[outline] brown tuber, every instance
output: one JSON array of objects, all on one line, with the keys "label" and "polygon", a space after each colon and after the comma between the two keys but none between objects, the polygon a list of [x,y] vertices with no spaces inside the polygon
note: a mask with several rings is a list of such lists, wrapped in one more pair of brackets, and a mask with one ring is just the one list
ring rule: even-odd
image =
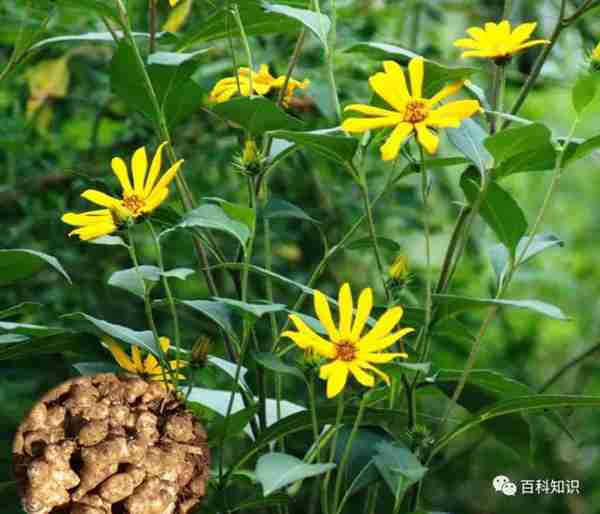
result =
[{"label": "brown tuber", "polygon": [[210,457],[204,428],[174,395],[157,382],[149,383],[136,376],[117,376],[113,374],[100,374],[67,381],[45,395],[32,409],[17,431],[13,447],[14,472],[20,486],[24,510],[29,514],[185,514],[191,511],[205,494],[209,470]]}]

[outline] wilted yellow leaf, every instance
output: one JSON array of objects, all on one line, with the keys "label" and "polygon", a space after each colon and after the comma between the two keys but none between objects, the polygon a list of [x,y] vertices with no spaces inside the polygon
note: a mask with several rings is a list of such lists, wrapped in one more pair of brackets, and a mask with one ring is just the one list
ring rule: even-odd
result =
[{"label": "wilted yellow leaf", "polygon": [[27,71],[26,76],[30,91],[30,96],[27,103],[27,116],[31,117],[45,102],[48,98],[63,98],[67,95],[70,79],[70,75],[68,67],[68,61],[69,57],[66,55],[61,58],[41,61]]},{"label": "wilted yellow leaf", "polygon": [[179,31],[188,18],[191,12],[192,0],[184,0],[172,10],[168,18],[164,24],[161,30],[168,32],[175,33]]}]

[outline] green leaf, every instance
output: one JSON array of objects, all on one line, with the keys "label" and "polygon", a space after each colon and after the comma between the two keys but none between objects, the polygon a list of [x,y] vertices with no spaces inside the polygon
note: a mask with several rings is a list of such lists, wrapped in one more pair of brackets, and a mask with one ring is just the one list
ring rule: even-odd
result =
[{"label": "green leaf", "polygon": [[552,133],[545,125],[535,123],[523,127],[511,128],[502,131],[485,139],[484,144],[495,160],[495,177],[503,177],[514,173],[549,170],[555,167],[556,159],[556,151],[552,141]]},{"label": "green leaf", "polygon": [[[37,50],[48,45],[65,42],[86,42],[101,43],[105,42],[110,43],[114,43],[113,35],[109,32],[90,32],[81,34],[56,36],[44,39],[38,42],[29,49],[32,50]],[[133,32],[134,37],[146,38],[146,39],[150,37],[149,33],[141,32]],[[159,40],[162,35],[167,33],[157,33],[157,39]]]},{"label": "green leaf", "polygon": [[277,355],[270,352],[253,353],[254,360],[259,364],[265,368],[278,373],[291,375],[304,381],[306,380],[304,375],[301,370],[294,366],[287,364],[279,357]]},{"label": "green leaf", "polygon": [[283,15],[298,21],[301,23],[317,36],[324,48],[328,48],[328,35],[331,28],[331,22],[327,16],[309,10],[292,7],[284,5],[264,3],[264,8],[267,13],[273,13]]},{"label": "green leaf", "polygon": [[26,342],[31,340],[30,336],[25,335],[13,334],[4,334],[0,336],[0,345],[6,345]]},{"label": "green leaf", "polygon": [[285,200],[274,198],[270,198],[262,211],[262,216],[266,219],[272,220],[275,219],[283,219],[288,218],[304,220],[316,224],[320,224],[320,222],[311,217],[303,210],[299,207]]},{"label": "green leaf", "polygon": [[31,324],[0,321],[0,333],[6,333],[30,336],[35,337],[46,337],[52,335],[65,333],[69,331],[61,327],[50,327]]},{"label": "green leaf", "polygon": [[229,217],[246,225],[251,232],[255,231],[256,223],[256,210],[245,205],[236,203],[232,203],[218,197],[206,197],[205,200],[216,203],[220,206]]},{"label": "green leaf", "polygon": [[286,310],[286,304],[264,303],[265,304],[257,303],[250,303],[228,298],[215,297],[214,300],[232,308],[234,310],[239,312],[244,316],[249,315],[254,318],[258,319],[265,315],[265,314],[279,312]]},{"label": "green leaf", "polygon": [[379,442],[376,446],[377,453],[374,459],[375,464],[384,479],[396,501],[402,498],[407,489],[413,484],[421,480],[428,470],[408,448],[400,445],[400,443]]},{"label": "green leaf", "polygon": [[122,371],[120,367],[117,364],[109,362],[96,362],[81,362],[73,364],[73,366],[80,374],[84,376],[88,376],[95,375],[101,373],[118,373]]},{"label": "green leaf", "polygon": [[[485,196],[480,208],[480,214],[499,239],[510,251],[514,257],[518,243],[525,234],[528,226],[524,215],[520,207],[508,192],[503,189],[495,182],[491,182],[488,186]],[[461,177],[460,184],[469,203],[473,205],[478,202],[478,198],[481,193],[478,180],[472,170],[467,170]]]},{"label": "green leaf", "polygon": [[61,353],[65,352],[77,354],[89,358],[97,357],[99,359],[105,357],[104,351],[100,345],[98,340],[83,334],[69,333],[64,330],[34,334],[37,336],[43,336],[20,342],[14,345],[0,348],[0,361],[14,360],[25,358],[34,358],[40,355]]},{"label": "green leaf", "polygon": [[119,342],[140,347],[159,357],[163,354],[158,347],[151,331],[136,331],[124,326],[111,323],[101,319],[96,318],[81,312],[77,312],[61,316],[64,318],[69,318],[83,320],[89,324],[101,335],[108,335]]},{"label": "green leaf", "polygon": [[103,236],[89,241],[89,243],[101,245],[112,246],[122,246],[127,248],[128,246],[121,237],[117,236]]},{"label": "green leaf", "polygon": [[500,401],[483,409],[463,422],[440,438],[433,450],[436,453],[447,445],[458,436],[464,433],[486,421],[497,417],[519,412],[523,413],[541,411],[548,409],[568,408],[600,407],[600,396],[568,395],[534,395],[532,396],[523,396]]},{"label": "green leaf", "polygon": [[37,313],[41,309],[42,305],[38,303],[32,302],[25,302],[18,304],[2,310],[0,310],[0,320],[15,316],[26,315]]},{"label": "green leaf", "polygon": [[150,54],[147,59],[148,65],[158,65],[170,67],[179,67],[183,64],[194,60],[212,50],[212,48],[206,48],[191,53],[179,52],[172,52],[160,51]]},{"label": "green leaf", "polygon": [[347,165],[351,163],[357,149],[359,141],[355,138],[351,137],[336,135],[331,135],[323,131],[301,132],[294,132],[283,130],[277,130],[269,134],[276,138],[285,140],[306,148],[313,151],[321,156],[336,162]]},{"label": "green leaf", "polygon": [[176,268],[162,273],[159,267],[147,265],[142,265],[137,268],[131,268],[114,272],[108,280],[108,284],[118,288],[123,289],[136,295],[143,299],[146,290],[150,290],[163,276],[169,278],[177,278],[184,281],[190,275],[196,272],[188,268]]},{"label": "green leaf", "polygon": [[260,96],[254,97],[238,97],[223,103],[218,104],[213,107],[213,112],[218,116],[238,126],[245,128],[250,134],[259,135],[267,132],[279,130],[301,130],[303,127],[303,122],[287,114],[272,101]]},{"label": "green leaf", "polygon": [[578,115],[581,115],[584,110],[591,104],[595,97],[597,92],[597,79],[592,73],[584,72],[578,76],[572,92],[572,101],[574,108]]},{"label": "green leaf", "polygon": [[[469,78],[476,70],[468,67],[454,68],[444,66],[432,61],[425,59],[424,82],[424,95],[427,99],[432,96],[442,89],[446,84]],[[361,42],[353,45],[344,51],[348,53],[359,53],[379,61],[386,60],[394,60],[404,65],[408,63],[411,58],[418,57],[418,54],[404,48],[389,44],[373,42]]]},{"label": "green leaf", "polygon": [[283,494],[279,494],[275,495],[271,495],[267,498],[262,498],[246,500],[243,501],[232,508],[228,509],[232,512],[261,509],[268,507],[282,505],[289,503],[290,499],[287,495]]},{"label": "green leaf", "polygon": [[571,141],[564,151],[563,161],[563,165],[566,166],[593,153],[600,148],[600,136],[595,136],[586,140],[576,141]]},{"label": "green leaf", "polygon": [[484,146],[484,141],[488,135],[483,128],[473,120],[469,118],[464,120],[459,128],[449,128],[445,131],[451,144],[476,166],[481,174],[485,173],[486,169],[490,166],[493,159],[491,155]]},{"label": "green leaf", "polygon": [[[275,13],[265,12],[263,0],[246,0],[238,5],[240,16],[243,22],[244,30],[247,36],[264,35],[276,33],[287,33],[299,31],[303,25],[296,19]],[[235,37],[240,36],[239,31],[228,9],[222,8],[198,25],[198,29],[193,32],[180,43],[179,50],[184,49],[200,42],[204,42],[227,37],[228,33]],[[306,6],[305,2],[299,4],[299,7]],[[288,4],[295,2],[279,2]]]},{"label": "green leaf", "polygon": [[259,405],[255,404],[232,414],[227,418],[220,416],[216,421],[212,422],[208,430],[208,441],[211,441],[213,446],[220,445],[222,441],[238,436],[250,422],[254,417],[258,411]]},{"label": "green leaf", "polygon": [[331,463],[315,464],[307,464],[295,457],[282,453],[276,453],[274,452],[263,455],[258,459],[255,472],[257,479],[262,484],[264,496],[268,496],[278,490],[297,481],[322,474],[334,468],[335,464]]},{"label": "green leaf", "polygon": [[[351,241],[343,247],[347,250],[363,250],[372,248],[373,244],[371,237],[366,236],[362,238]],[[399,252],[401,249],[401,245],[395,241],[386,237],[376,236],[378,245],[379,247],[384,248],[392,252]]]},{"label": "green leaf", "polygon": [[568,321],[569,319],[558,307],[536,300],[513,300],[491,299],[472,298],[461,296],[453,295],[433,294],[435,304],[438,308],[438,319],[450,317],[465,311],[491,307],[512,307],[529,310],[562,321]]},{"label": "green leaf", "polygon": [[205,204],[187,213],[176,226],[161,233],[161,237],[175,229],[182,228],[186,228],[190,229],[194,228],[216,230],[226,233],[235,237],[244,247],[250,236],[250,231],[247,225],[230,217],[221,206],[210,204]]},{"label": "green leaf", "polygon": [[188,307],[202,314],[210,319],[223,329],[231,336],[235,336],[235,331],[232,324],[232,316],[231,309],[223,303],[218,301],[204,300],[176,300],[177,303]]},{"label": "green leaf", "polygon": [[0,286],[8,285],[31,276],[37,273],[48,265],[59,273],[71,284],[71,279],[58,260],[54,257],[41,252],[27,249],[8,249],[4,250],[0,250]]},{"label": "green leaf", "polygon": [[114,2],[107,0],[55,0],[56,5],[59,7],[64,7],[89,13],[90,11],[100,16],[109,18],[118,23],[120,19],[119,14]]}]

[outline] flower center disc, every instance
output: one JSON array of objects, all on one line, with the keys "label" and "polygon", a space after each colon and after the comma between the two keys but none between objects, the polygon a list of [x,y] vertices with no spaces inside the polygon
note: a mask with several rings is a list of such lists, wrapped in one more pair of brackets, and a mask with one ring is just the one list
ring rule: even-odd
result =
[{"label": "flower center disc", "polygon": [[138,196],[134,194],[124,198],[123,203],[126,208],[132,212],[135,217],[140,214],[142,209],[145,205],[144,200],[138,197]]},{"label": "flower center disc", "polygon": [[407,103],[404,114],[404,121],[412,124],[419,123],[423,121],[427,118],[428,110],[425,102],[417,100],[412,100]]},{"label": "flower center disc", "polygon": [[336,344],[336,349],[337,353],[336,358],[337,359],[347,362],[354,360],[356,351],[355,345],[345,341]]}]

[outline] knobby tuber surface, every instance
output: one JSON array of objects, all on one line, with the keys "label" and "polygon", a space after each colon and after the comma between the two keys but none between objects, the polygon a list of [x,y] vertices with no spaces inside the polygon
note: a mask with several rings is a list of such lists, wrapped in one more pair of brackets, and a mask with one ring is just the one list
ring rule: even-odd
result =
[{"label": "knobby tuber surface", "polygon": [[45,395],[32,409],[17,431],[13,448],[14,470],[21,489],[23,508],[31,514],[187,514],[205,494],[210,458],[204,429],[176,398],[158,382],[149,383],[136,376],[117,376],[113,374],[100,374],[94,376],[77,378],[62,384]]}]

